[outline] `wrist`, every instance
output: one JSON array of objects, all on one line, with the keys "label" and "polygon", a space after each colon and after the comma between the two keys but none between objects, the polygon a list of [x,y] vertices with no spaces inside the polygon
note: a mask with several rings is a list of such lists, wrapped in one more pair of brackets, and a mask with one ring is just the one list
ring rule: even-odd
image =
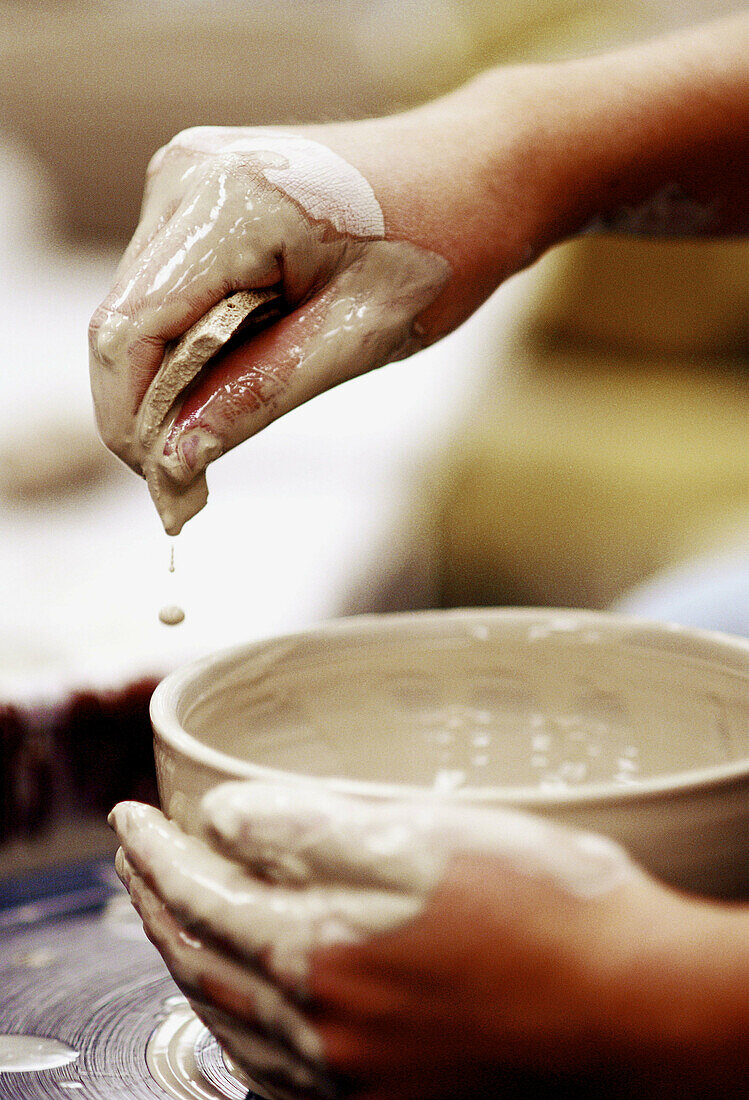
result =
[{"label": "wrist", "polygon": [[644,880],[632,893],[617,936],[619,947],[610,949],[616,961],[612,968],[614,1060],[631,1068],[636,1076],[650,1082],[662,1082],[665,1096],[668,1085],[689,1080],[696,1087],[715,1088],[749,1079],[749,918],[746,910],[680,896],[650,880]]},{"label": "wrist", "polygon": [[543,66],[530,65],[497,69],[478,76],[454,92],[395,120],[422,135],[437,189],[430,192],[431,180],[425,180],[424,196],[430,199],[412,232],[422,232],[430,223],[432,209],[437,212],[433,247],[447,257],[455,274],[453,307],[457,314],[450,327],[461,322],[500,286],[504,280],[529,265],[562,236],[556,225],[561,220],[549,197],[553,193],[541,143],[538,139],[535,99],[543,85]]}]

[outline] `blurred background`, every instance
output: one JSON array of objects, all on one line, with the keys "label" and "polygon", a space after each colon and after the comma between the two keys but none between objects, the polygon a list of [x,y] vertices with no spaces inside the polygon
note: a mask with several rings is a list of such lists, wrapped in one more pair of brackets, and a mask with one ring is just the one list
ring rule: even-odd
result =
[{"label": "blurred background", "polygon": [[[742,7],[727,0],[225,0],[57,0],[47,3],[0,0],[0,335],[4,356],[0,385],[5,421],[0,453],[0,873],[105,851],[112,845],[101,817],[119,797],[154,797],[147,701],[156,680],[180,662],[219,647],[294,629],[340,614],[431,606],[523,604],[612,608],[740,633],[749,631],[748,263],[745,242],[655,242],[589,237],[562,246],[506,285],[468,324],[438,346],[325,395],[281,420],[209,471],[210,503],[175,542],[176,572],[168,572],[170,548],[143,483],[106,452],[95,435],[88,389],[86,327],[137,219],[144,169],[154,150],[186,126],[301,122],[387,113],[439,95],[490,64],[582,54]],[[177,602],[187,611],[183,626],[166,629],[156,618],[162,604]],[[393,371],[399,372],[398,405],[391,403]]]}]

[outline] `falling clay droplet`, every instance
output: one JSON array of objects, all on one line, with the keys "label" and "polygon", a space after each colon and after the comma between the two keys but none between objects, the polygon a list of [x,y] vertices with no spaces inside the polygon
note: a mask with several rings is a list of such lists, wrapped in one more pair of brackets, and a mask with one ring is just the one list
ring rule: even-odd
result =
[{"label": "falling clay droplet", "polygon": [[166,605],[160,609],[158,618],[164,625],[174,626],[179,624],[184,620],[185,616],[184,610],[180,607],[176,605]]}]

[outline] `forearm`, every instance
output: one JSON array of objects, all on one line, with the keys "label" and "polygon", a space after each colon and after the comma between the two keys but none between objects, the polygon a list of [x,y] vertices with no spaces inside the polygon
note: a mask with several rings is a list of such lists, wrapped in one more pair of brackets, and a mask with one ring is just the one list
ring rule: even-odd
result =
[{"label": "forearm", "polygon": [[674,925],[671,978],[674,996],[662,1002],[662,1019],[669,1019],[676,1050],[685,1052],[694,1081],[704,1074],[705,1086],[732,1088],[749,1085],[749,912],[746,906],[734,907],[695,903],[690,919]]},{"label": "forearm", "polygon": [[[543,218],[538,227],[540,248],[589,227],[653,235],[717,235],[744,233],[749,229],[749,15],[744,14],[607,55],[529,69],[526,130],[537,157],[528,178],[536,193],[531,196]],[[472,90],[476,102],[501,112],[505,77],[498,70],[479,79]]]},{"label": "forearm", "polygon": [[[178,136],[154,158],[140,223],[111,292],[97,310],[90,326],[91,376],[99,428],[107,444],[135,470],[148,472],[149,485],[172,532],[205,501],[204,468],[209,462],[319,392],[433,342],[465,321],[500,284],[557,242],[593,227],[664,233],[736,233],[749,228],[749,17],[744,16],[621,52],[574,62],[499,68],[441,99],[391,118],[301,128],[296,134],[252,128],[196,128]],[[219,367],[211,360],[171,374],[164,408],[164,351],[232,291],[271,287],[282,288],[283,316],[253,339],[240,342]],[[180,499],[179,517],[165,513]]]},{"label": "forearm", "polygon": [[[446,293],[421,319],[431,340],[458,325],[509,276],[558,242],[585,231],[610,231],[669,236],[730,235],[749,230],[749,16],[743,15],[613,53],[568,62],[496,68],[447,96],[396,118],[331,128],[347,155],[388,199],[384,206],[388,233],[407,238],[446,257],[455,276]],[[396,164],[387,149],[398,149]]]}]

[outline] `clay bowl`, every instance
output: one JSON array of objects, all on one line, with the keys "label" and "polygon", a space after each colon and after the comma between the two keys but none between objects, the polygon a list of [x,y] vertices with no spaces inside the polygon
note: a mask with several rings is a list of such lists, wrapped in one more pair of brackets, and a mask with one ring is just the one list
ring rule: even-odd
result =
[{"label": "clay bowl", "polygon": [[173,672],[156,689],[151,708],[160,794],[165,812],[192,832],[200,797],[226,778],[269,778],[291,784],[310,779],[350,795],[372,799],[439,797],[486,807],[513,806],[611,836],[623,843],[644,866],[674,886],[721,897],[749,897],[749,640],[593,612],[501,609],[370,616],[332,622],[299,634],[231,649]]}]

